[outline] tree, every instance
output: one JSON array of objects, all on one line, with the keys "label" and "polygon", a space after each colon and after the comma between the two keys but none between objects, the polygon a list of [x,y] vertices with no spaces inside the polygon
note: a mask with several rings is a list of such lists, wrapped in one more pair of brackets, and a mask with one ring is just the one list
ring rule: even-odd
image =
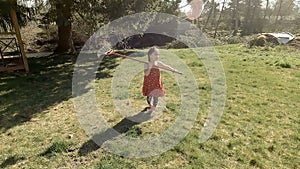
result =
[{"label": "tree", "polygon": [[57,46],[54,52],[55,53],[73,53],[75,50],[72,38],[72,14],[73,0],[56,0],[55,4],[57,17],[56,19],[56,23],[58,28],[58,39]]},{"label": "tree", "polygon": [[10,9],[13,8],[15,9],[19,23],[20,26],[25,26],[27,22],[33,19],[32,17],[34,13],[34,12],[33,8],[29,8],[25,6],[17,4],[17,2],[16,0],[12,0],[8,1],[8,0],[6,1],[0,1],[0,29],[1,29],[5,32],[6,32],[13,28],[12,27],[10,13]]},{"label": "tree", "polygon": [[213,37],[216,38],[217,33],[221,20],[225,6],[226,0],[223,0],[223,2],[222,7],[220,12],[219,17],[216,23],[214,35]]},{"label": "tree", "polygon": [[283,1],[284,0],[280,0],[278,1],[277,2],[278,8],[275,20],[275,24],[274,28],[276,29],[276,27],[278,23],[279,17],[281,12]]},{"label": "tree", "polygon": [[263,20],[265,21],[267,15],[268,9],[269,11],[269,7],[270,1],[269,0],[266,0],[266,5],[264,13]]},{"label": "tree", "polygon": [[207,27],[211,17],[213,13],[214,10],[215,12],[216,8],[215,9],[216,5],[216,4],[214,0],[212,0],[212,2],[210,4],[210,8],[209,13],[206,20],[202,30],[205,31]]},{"label": "tree", "polygon": [[277,2],[276,0],[276,5],[274,11],[276,11],[276,15],[274,23],[274,29],[272,30],[276,31],[278,29],[282,29],[282,26],[290,20],[291,19],[287,17],[290,16],[291,16],[294,11],[293,9],[295,8],[294,0],[278,0]]},{"label": "tree", "polygon": [[[59,53],[72,52],[74,51],[74,47],[72,39],[72,22],[78,17],[85,21],[86,24],[89,24],[90,28],[89,34],[91,35],[95,31],[101,26],[111,21],[126,15],[144,11],[153,12],[163,12],[167,13],[178,14],[178,5],[180,1],[144,0],[145,1],[139,0],[92,0],[88,1],[80,0],[49,0],[51,7],[49,12],[55,13],[56,19],[56,24],[58,28],[58,38],[57,47],[53,53]],[[54,16],[50,14],[45,14],[52,17]],[[52,19],[48,20],[51,21]]]},{"label": "tree", "polygon": [[240,10],[239,8],[240,0],[234,0],[234,9],[233,13],[234,12],[233,16],[234,20],[234,29],[232,34],[234,35],[232,36],[236,36],[238,32],[240,24],[239,26],[240,19],[239,16],[239,10]]},{"label": "tree", "polygon": [[245,10],[243,24],[243,28],[242,35],[249,35],[253,33],[257,33],[262,31],[263,27],[263,25],[261,17],[261,10],[262,12],[261,5],[261,0],[246,0],[245,6]]}]

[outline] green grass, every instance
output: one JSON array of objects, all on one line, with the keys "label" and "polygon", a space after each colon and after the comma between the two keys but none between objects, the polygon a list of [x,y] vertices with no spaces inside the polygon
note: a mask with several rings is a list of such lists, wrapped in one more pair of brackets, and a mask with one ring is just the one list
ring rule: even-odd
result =
[{"label": "green grass", "polygon": [[[27,75],[23,73],[1,74],[0,87],[0,168],[144,168],[300,168],[300,133],[300,50],[283,46],[272,48],[268,47],[264,48],[257,47],[249,49],[241,45],[228,45],[216,47],[225,70],[227,89],[227,98],[225,110],[219,125],[211,138],[202,144],[197,141],[209,109],[211,88],[205,67],[189,49],[175,50],[167,50],[181,57],[193,72],[199,88],[201,107],[194,126],[187,136],[176,146],[170,150],[158,156],[139,159],[129,159],[114,155],[100,148],[86,136],[78,121],[73,107],[71,86],[73,69],[76,58],[72,56],[59,56],[47,58],[29,58],[31,73]],[[97,96],[97,102],[105,118],[113,128],[129,137],[138,138],[149,138],[160,134],[173,124],[179,111],[181,101],[179,88],[170,74],[162,72],[163,80],[168,96],[160,101],[162,112],[155,121],[144,123],[135,123],[127,120],[115,110],[111,97],[111,83],[115,69],[122,59],[114,58],[107,60],[106,58],[100,68],[95,87]],[[146,105],[145,98],[141,93],[142,79],[143,75],[141,71],[130,81],[129,100],[136,113],[144,109]]]},{"label": "green grass", "polygon": [[67,143],[67,142],[63,140],[61,141],[56,141],[53,143],[51,145],[46,151],[41,154],[41,156],[51,156],[65,152],[67,152],[69,150],[70,144],[71,143]]}]

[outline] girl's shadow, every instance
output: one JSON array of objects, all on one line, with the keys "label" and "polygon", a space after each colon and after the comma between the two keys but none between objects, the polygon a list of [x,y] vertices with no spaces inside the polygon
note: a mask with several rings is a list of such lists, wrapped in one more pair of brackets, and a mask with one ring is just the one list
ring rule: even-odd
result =
[{"label": "girl's shadow", "polygon": [[143,122],[145,122],[151,119],[152,118],[151,113],[148,112],[149,107],[146,107],[140,112],[133,116],[124,118],[118,123],[114,126],[101,133],[95,135],[89,140],[82,145],[79,150],[78,153],[80,156],[84,156],[91,152],[96,150],[100,148],[102,144],[109,140],[110,140],[128,131],[134,126]]}]

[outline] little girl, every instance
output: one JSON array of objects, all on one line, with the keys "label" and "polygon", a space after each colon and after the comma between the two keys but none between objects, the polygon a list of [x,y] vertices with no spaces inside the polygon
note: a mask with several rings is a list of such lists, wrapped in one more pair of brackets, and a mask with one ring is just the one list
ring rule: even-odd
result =
[{"label": "little girl", "polygon": [[[159,61],[158,60],[159,56],[159,52],[158,48],[154,47],[151,47],[148,52],[148,63],[144,65],[144,80],[143,85],[142,92],[144,96],[147,96],[147,102],[150,108],[150,112],[154,111],[158,103],[158,97],[161,97],[166,95],[166,93],[161,79],[159,67],[168,69],[173,72],[177,71],[177,70]],[[153,100],[153,104],[151,104],[152,98]]]}]

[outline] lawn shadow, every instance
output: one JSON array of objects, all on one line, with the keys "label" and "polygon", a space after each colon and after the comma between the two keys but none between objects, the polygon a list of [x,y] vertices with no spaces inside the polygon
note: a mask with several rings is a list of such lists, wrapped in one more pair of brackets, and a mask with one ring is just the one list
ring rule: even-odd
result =
[{"label": "lawn shadow", "polygon": [[19,161],[25,160],[25,157],[22,157],[12,156],[6,159],[6,160],[1,163],[0,168],[5,168],[9,166],[14,165]]},{"label": "lawn shadow", "polygon": [[84,156],[90,153],[91,152],[98,150],[105,142],[111,140],[116,137],[120,136],[120,135],[125,133],[131,129],[134,126],[147,121],[151,119],[152,118],[151,113],[147,113],[148,106],[141,111],[133,116],[124,118],[118,123],[111,128],[110,128],[103,132],[95,135],[89,140],[82,145],[79,150],[78,153],[80,156]]},{"label": "lawn shadow", "polygon": [[[50,56],[28,58],[30,69],[30,73],[21,72],[7,73],[0,73],[0,133],[2,133],[13,127],[24,123],[31,120],[35,115],[43,112],[51,107],[68,100],[72,97],[72,80],[74,67],[77,57],[74,55],[54,55]],[[97,78],[107,78],[111,77],[111,69],[115,69],[117,65],[115,58],[111,58],[107,61],[101,63],[96,74]],[[90,89],[85,88],[81,93],[82,94]],[[95,63],[95,59],[90,61]],[[93,66],[99,66],[94,64]]]}]

